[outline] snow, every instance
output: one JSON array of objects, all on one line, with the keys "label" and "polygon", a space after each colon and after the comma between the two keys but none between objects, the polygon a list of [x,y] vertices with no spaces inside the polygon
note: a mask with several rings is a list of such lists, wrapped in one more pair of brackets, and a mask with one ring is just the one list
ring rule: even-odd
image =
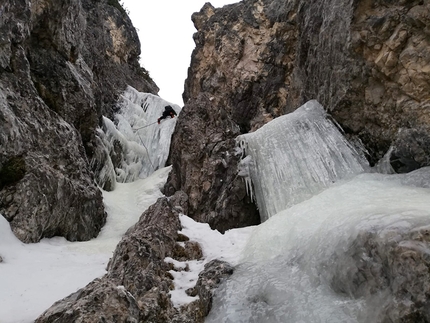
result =
[{"label": "snow", "polygon": [[170,167],[159,170],[146,179],[140,179],[131,183],[118,183],[116,189],[111,192],[103,192],[104,202],[108,216],[106,225],[96,239],[86,242],[69,242],[62,238],[44,239],[36,244],[23,244],[13,234],[8,223],[3,216],[0,216],[0,256],[4,259],[0,266],[0,323],[24,323],[31,322],[56,301],[83,287],[95,278],[103,275],[108,261],[115,247],[127,229],[136,222],[142,213],[162,195],[160,189],[166,180]]},{"label": "snow", "polygon": [[179,307],[195,300],[198,297],[190,297],[184,292],[189,288],[194,287],[197,281],[199,273],[203,270],[205,265],[212,260],[217,259],[227,262],[234,266],[238,263],[243,250],[250,235],[253,231],[255,227],[249,227],[229,230],[222,234],[216,230],[212,230],[208,224],[196,222],[187,216],[182,214],[180,218],[182,229],[180,232],[190,238],[191,241],[198,242],[202,248],[203,252],[203,259],[199,260],[194,260],[181,262],[168,257],[164,261],[173,264],[176,269],[182,269],[189,268],[189,270],[172,270],[169,272],[173,275],[175,289],[170,292],[172,301],[175,307]]},{"label": "snow", "polygon": [[[83,287],[94,279],[105,274],[105,268],[117,244],[128,228],[138,221],[140,215],[162,195],[160,188],[164,185],[171,167],[166,167],[157,171],[147,178],[128,183],[118,183],[114,191],[109,192],[103,191],[105,207],[108,215],[106,224],[97,238],[87,242],[69,242],[62,238],[44,239],[36,244],[23,244],[11,232],[8,222],[0,215],[0,255],[4,260],[0,265],[0,323],[28,323],[33,321],[56,301],[65,297]],[[175,289],[171,293],[174,304],[178,307],[195,299],[185,294],[185,290],[194,286],[205,264],[214,259],[221,259],[236,265],[250,233],[255,227],[231,230],[222,235],[220,232],[210,229],[209,225],[195,222],[185,215],[181,215],[180,219],[183,226],[182,233],[188,236],[190,240],[199,242],[203,248],[204,260],[181,262],[168,257],[164,260],[173,264],[175,268],[185,269],[188,265],[189,271],[173,272]]]}]

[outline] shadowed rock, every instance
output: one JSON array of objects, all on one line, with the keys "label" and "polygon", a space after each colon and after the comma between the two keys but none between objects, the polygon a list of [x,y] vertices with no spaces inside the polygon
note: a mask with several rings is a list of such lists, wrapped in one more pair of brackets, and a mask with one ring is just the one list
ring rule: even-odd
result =
[{"label": "shadowed rock", "polygon": [[232,227],[256,223],[257,211],[247,198],[242,184],[237,181],[237,162],[232,141],[238,134],[254,131],[272,119],[294,110],[310,99],[317,99],[341,126],[352,141],[363,143],[368,152],[367,157],[372,165],[382,158],[392,145],[391,166],[398,172],[407,172],[430,164],[429,71],[430,61],[428,32],[429,28],[430,4],[422,1],[392,1],[288,0],[247,0],[217,9],[208,4],[192,16],[197,31],[194,35],[195,46],[183,95],[185,104],[173,139],[170,161],[174,167],[164,190],[168,195],[177,190],[184,190],[190,197],[190,216],[222,231]]},{"label": "shadowed rock", "polygon": [[[176,209],[184,208],[187,197],[183,192],[177,192],[171,199],[161,198],[144,213],[136,224],[128,230],[124,237],[118,245],[107,267],[107,274],[101,278],[95,280],[79,291],[57,302],[37,319],[36,323],[59,322],[139,322],[202,322],[210,309],[213,289],[217,287],[222,278],[232,274],[232,268],[227,264],[220,262],[214,262],[207,265],[201,274],[196,286],[194,295],[200,295],[199,299],[188,305],[176,309],[170,300],[169,291],[174,288],[173,278],[169,271],[173,268],[163,259],[170,257],[179,260],[189,259],[201,256],[201,249],[194,244],[191,249],[181,253],[179,259],[175,253],[175,249],[178,239],[183,240],[183,235],[179,238],[178,231],[182,229],[179,220],[179,214]],[[186,244],[185,249],[190,249]]]},{"label": "shadowed rock", "polygon": [[17,1],[7,0],[0,3],[0,212],[10,223],[13,231],[23,242],[38,242],[42,237],[63,236],[70,240],[87,240],[96,237],[105,220],[101,194],[94,182],[94,177],[89,163],[98,147],[95,131],[102,114],[112,116],[118,96],[128,84],[142,91],[155,93],[159,90],[139,64],[140,44],[131,22],[117,1],[59,1],[44,0],[35,2],[27,0]]}]

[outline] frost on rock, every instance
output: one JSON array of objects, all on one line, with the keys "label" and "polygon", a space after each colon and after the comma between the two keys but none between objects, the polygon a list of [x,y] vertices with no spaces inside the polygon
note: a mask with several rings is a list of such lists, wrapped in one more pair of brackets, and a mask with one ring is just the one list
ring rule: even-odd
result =
[{"label": "frost on rock", "polygon": [[271,216],[291,206],[311,197],[338,180],[363,172],[367,166],[366,160],[344,137],[335,125],[329,120],[322,106],[313,99],[292,113],[276,118],[255,132],[242,135],[237,137],[237,144],[241,149],[244,157],[239,165],[239,175],[244,176],[247,184],[248,192],[255,197],[263,222]]},{"label": "frost on rock", "polygon": [[181,108],[152,94],[139,92],[135,89],[129,86],[123,94],[118,103],[119,110],[113,121],[103,116],[103,129],[99,128],[98,133],[99,146],[103,147],[103,151],[93,161],[94,168],[96,168],[98,185],[106,189],[114,189],[115,182],[131,182],[139,178],[146,178],[156,170],[164,166],[168,157],[171,137],[175,127],[177,118],[168,118],[163,120],[157,125],[157,120],[163,113],[165,106],[170,105],[179,114]]}]

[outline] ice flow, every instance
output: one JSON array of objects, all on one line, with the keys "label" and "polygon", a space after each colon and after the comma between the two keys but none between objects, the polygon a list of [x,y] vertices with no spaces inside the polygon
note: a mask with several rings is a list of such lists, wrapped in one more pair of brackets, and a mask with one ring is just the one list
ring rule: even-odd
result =
[{"label": "ice flow", "polygon": [[313,99],[292,113],[276,118],[256,131],[236,137],[237,143],[243,151],[244,157],[239,166],[239,174],[246,178],[248,190],[255,198],[263,221],[277,213],[312,196],[337,181],[362,172],[368,167],[365,159],[344,137],[333,122],[329,120],[322,106]]},{"label": "ice flow", "polygon": [[245,157],[240,164],[240,174],[253,184],[255,197],[261,212],[266,220],[253,231],[232,276],[217,289],[212,308],[205,322],[266,323],[307,323],[332,322],[365,323],[392,322],[390,318],[419,306],[419,301],[412,303],[426,292],[427,261],[430,254],[430,244],[427,239],[430,226],[430,167],[420,169],[412,173],[389,175],[365,172],[368,168],[360,155],[327,118],[321,106],[312,100],[293,113],[273,120],[256,132],[240,136],[238,140]]},{"label": "ice flow", "polygon": [[175,127],[177,118],[168,118],[163,120],[157,125],[157,120],[163,113],[165,106],[170,105],[179,115],[181,108],[150,93],[142,93],[133,88],[128,86],[118,103],[118,112],[113,120],[103,117],[103,127],[98,129],[98,137],[105,150],[106,159],[101,157],[98,184],[103,188],[106,182],[110,182],[113,189],[116,182],[122,183],[131,182],[139,178],[145,178],[158,169],[164,166],[168,157],[171,137]]}]

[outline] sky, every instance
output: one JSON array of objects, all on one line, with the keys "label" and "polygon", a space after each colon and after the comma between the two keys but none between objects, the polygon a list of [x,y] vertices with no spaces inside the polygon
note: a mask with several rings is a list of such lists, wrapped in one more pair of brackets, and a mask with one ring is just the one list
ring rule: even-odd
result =
[{"label": "sky", "polygon": [[[141,60],[141,65],[147,69],[150,75],[160,89],[159,94],[162,98],[170,102],[183,106],[182,95],[184,88],[184,83],[187,76],[187,72],[191,59],[191,54],[195,46],[192,36],[196,30],[191,20],[191,16],[194,12],[198,12],[208,0],[188,0],[184,1],[172,0],[159,0],[155,1],[141,0],[124,0],[120,1],[128,12],[133,24],[138,31],[142,49]],[[211,0],[210,3],[215,7],[221,7],[227,4],[239,2],[238,0]]]}]

